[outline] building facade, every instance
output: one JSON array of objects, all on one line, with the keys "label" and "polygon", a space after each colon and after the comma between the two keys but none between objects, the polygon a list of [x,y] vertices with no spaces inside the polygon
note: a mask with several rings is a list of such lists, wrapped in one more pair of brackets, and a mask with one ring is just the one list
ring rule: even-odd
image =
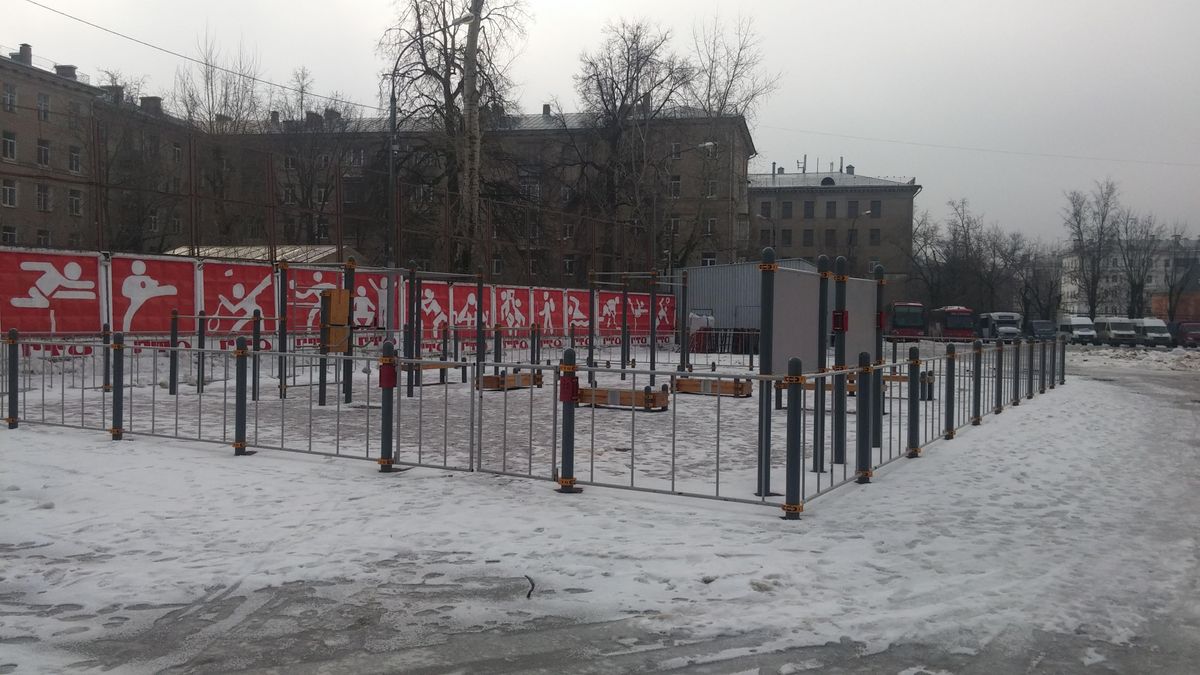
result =
[{"label": "building facade", "polygon": [[[1181,294],[1193,291],[1200,277],[1200,239],[1180,238],[1158,242],[1155,246],[1156,250],[1146,278],[1146,306],[1159,318],[1167,319],[1172,288],[1177,302]],[[1100,280],[1095,315],[1126,316],[1129,305],[1129,286],[1123,262],[1119,253],[1115,252],[1102,261],[1099,276]],[[1062,313],[1076,315],[1088,315],[1090,309],[1087,296],[1082,287],[1079,255],[1068,253],[1061,258]]]}]

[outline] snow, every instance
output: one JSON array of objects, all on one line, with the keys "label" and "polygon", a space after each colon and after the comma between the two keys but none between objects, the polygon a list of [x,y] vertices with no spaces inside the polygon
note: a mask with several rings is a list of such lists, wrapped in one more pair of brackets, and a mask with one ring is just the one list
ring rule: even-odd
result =
[{"label": "snow", "polygon": [[[163,621],[204,620],[189,639],[141,650],[122,672],[151,672],[179,663],[268,603],[271,593],[300,582],[318,582],[315,601],[344,603],[368,593],[404,621],[384,649],[438,640],[447,633],[532,625],[544,620],[599,621],[633,617],[645,630],[700,640],[741,633],[762,636],[757,652],[852,639],[879,651],[900,640],[937,638],[954,648],[974,651],[1011,624],[1064,633],[1084,630],[1092,639],[1121,644],[1135,638],[1151,604],[1166,606],[1196,544],[1192,536],[1164,535],[1153,523],[1157,501],[1187,487],[1171,481],[1173,452],[1139,453],[1136,472],[1127,471],[1129,450],[1143,447],[1149,429],[1182,449],[1192,442],[1153,401],[1102,382],[1078,379],[930,448],[920,460],[902,460],[878,471],[873,485],[848,485],[811,504],[799,522],[780,520],[777,509],[592,487],[577,495],[559,495],[547,481],[421,468],[384,477],[370,463],[270,451],[235,459],[227,446],[138,436],[112,443],[101,433],[28,424],[0,436],[0,597],[9,609],[0,616],[1,660],[37,670],[102,668],[107,662],[87,656],[96,640],[132,640]],[[662,667],[721,660],[744,653],[717,650]],[[277,630],[266,624],[241,637],[269,642]]]},{"label": "snow", "polygon": [[1116,347],[1072,347],[1068,357],[1069,362],[1077,366],[1091,368],[1097,367],[1142,368],[1159,371],[1200,371],[1200,350],[1179,348],[1169,349],[1159,349]]}]

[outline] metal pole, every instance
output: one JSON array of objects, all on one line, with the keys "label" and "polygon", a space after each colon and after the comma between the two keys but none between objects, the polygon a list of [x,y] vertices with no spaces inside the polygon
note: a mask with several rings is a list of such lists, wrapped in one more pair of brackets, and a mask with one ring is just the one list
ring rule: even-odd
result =
[{"label": "metal pole", "polygon": [[382,346],[382,355],[379,360],[380,370],[378,382],[381,389],[381,410],[380,445],[381,453],[378,462],[380,466],[380,472],[388,473],[393,471],[394,392],[397,382],[397,372],[395,347],[391,340],[386,340]]},{"label": "metal pole", "polygon": [[801,495],[801,485],[803,478],[804,466],[801,441],[803,432],[804,420],[800,403],[802,383],[801,375],[802,369],[801,359],[792,356],[789,360],[786,381],[787,386],[786,443],[786,479],[785,500],[783,507],[785,519],[796,520],[804,509]]},{"label": "metal pole", "polygon": [[1057,358],[1058,351],[1057,347],[1057,340],[1050,349],[1049,382],[1049,388],[1052,389],[1056,388]]},{"label": "metal pole", "polygon": [[871,391],[873,380],[872,358],[870,352],[860,352],[858,362],[856,407],[856,482],[860,484],[870,483],[873,475],[871,460],[871,423],[872,417],[871,408],[874,398]]},{"label": "metal pole", "polygon": [[1046,383],[1047,347],[1047,342],[1045,340],[1040,341],[1039,372],[1039,393],[1043,395],[1046,391]]},{"label": "metal pole", "polygon": [[877,264],[873,270],[876,283],[876,310],[875,333],[875,367],[873,375],[872,392],[874,398],[872,402],[872,447],[882,448],[882,435],[884,410],[883,369],[884,362],[883,347],[884,289],[886,283],[885,276],[885,271],[882,265]]},{"label": "metal pole", "polygon": [[[822,255],[817,258],[817,267],[819,274],[818,309],[817,322],[818,326],[816,362],[818,373],[827,372],[827,353],[829,326],[829,310],[828,295],[829,281],[831,274],[829,268],[830,262],[828,256]],[[812,472],[824,472],[825,435],[826,423],[825,409],[826,393],[825,388],[828,378],[818,378],[815,382],[814,393],[813,447]]]},{"label": "metal pole", "polygon": [[321,293],[321,323],[320,332],[318,386],[318,406],[325,406],[327,401],[327,383],[328,379],[327,372],[328,360],[326,355],[329,353],[331,298],[329,294]]},{"label": "metal pole", "polygon": [[110,430],[112,440],[123,440],[123,431],[122,427],[123,419],[124,369],[124,335],[119,332],[112,336],[111,349],[113,355],[112,362],[112,379],[113,391],[112,426]]},{"label": "metal pole", "polygon": [[917,458],[921,454],[919,408],[920,390],[921,386],[920,359],[919,348],[915,346],[909,348],[907,415],[908,458]]},{"label": "metal pole", "polygon": [[995,344],[996,349],[995,370],[994,414],[1001,414],[1003,410],[1003,393],[1004,371],[1003,367],[1004,359],[1004,343],[998,340]]},{"label": "metal pole", "polygon": [[559,485],[558,492],[566,494],[578,493],[583,490],[575,485],[574,464],[575,411],[579,385],[576,373],[576,355],[574,349],[569,348],[564,351],[560,368],[559,397],[561,404],[562,426],[562,436],[561,440],[562,450],[561,471],[558,481]]},{"label": "metal pole", "polygon": [[1012,385],[1012,406],[1019,406],[1021,399],[1021,350],[1022,342],[1018,338],[1013,344],[1013,362]]},{"label": "metal pole", "polygon": [[18,342],[19,334],[17,329],[11,327],[7,333],[7,415],[6,420],[8,429],[17,429],[19,421],[18,412],[19,375],[18,366],[19,346]]},{"label": "metal pole", "polygon": [[976,426],[981,424],[982,374],[982,342],[976,339],[973,344],[972,401],[972,413],[971,424]]},{"label": "metal pole", "polygon": [[1065,374],[1067,355],[1067,342],[1065,338],[1058,338],[1056,341],[1061,352],[1061,357],[1059,363],[1059,372],[1060,376],[1059,383],[1061,385],[1065,385]]},{"label": "metal pole", "polygon": [[352,403],[353,391],[353,374],[354,366],[352,358],[354,350],[354,337],[355,320],[352,297],[354,292],[356,261],[351,256],[345,263],[343,278],[343,286],[349,293],[351,297],[346,332],[347,337],[346,341],[345,354],[347,358],[342,360],[342,383],[344,403],[348,404]]},{"label": "metal pole", "polygon": [[251,400],[258,401],[259,377],[259,373],[258,368],[259,358],[257,353],[260,349],[261,339],[261,331],[262,317],[261,310],[257,309],[253,310],[252,325],[252,365],[251,390]]},{"label": "metal pole", "polygon": [[238,336],[236,340],[235,357],[235,418],[233,447],[235,451],[235,456],[240,456],[248,454],[246,448],[247,410],[247,357],[248,353],[246,340],[245,336]]},{"label": "metal pole", "polygon": [[650,301],[649,316],[650,322],[649,347],[650,351],[649,356],[649,367],[651,371],[649,378],[650,386],[654,386],[656,377],[654,373],[656,369],[657,337],[657,317],[656,313],[658,284],[657,275],[657,270],[650,272]]},{"label": "metal pole", "polygon": [[502,362],[503,341],[502,340],[502,330],[498,325],[494,330],[493,341],[494,363],[496,364],[494,367],[494,374],[499,376],[500,367],[499,367]]},{"label": "metal pole", "polygon": [[589,368],[588,377],[589,384],[595,384],[595,373],[590,369],[595,367],[596,317],[597,304],[596,306],[597,295],[595,283],[594,279],[590,279],[589,284],[588,350],[587,367]]},{"label": "metal pole", "polygon": [[621,318],[621,345],[620,352],[621,368],[620,379],[625,381],[626,377],[625,370],[629,362],[631,353],[630,336],[628,321],[628,280],[623,280],[622,284],[621,301],[622,305]]},{"label": "metal pole", "polygon": [[[276,312],[277,343],[276,350],[278,355],[279,397],[284,400],[287,396],[287,383],[286,379],[287,367],[287,360],[285,355],[288,350],[287,314],[288,304],[288,262],[278,262],[280,288],[278,296],[279,300]],[[257,382],[257,364],[255,370],[255,377]]]},{"label": "metal pole", "polygon": [[[772,374],[772,355],[773,317],[775,274],[778,269],[774,248],[767,247],[762,250],[762,261],[759,265],[760,277],[760,374],[768,375]],[[770,424],[771,410],[772,386],[770,382],[759,381],[759,433],[758,482],[756,496],[764,497],[772,495],[770,488],[771,454],[771,428]]]},{"label": "metal pole", "polygon": [[103,346],[103,372],[102,391],[107,392],[112,392],[111,375],[111,350],[108,348],[111,343],[112,334],[108,323],[104,323],[102,327],[101,337]]},{"label": "metal pole", "polygon": [[197,371],[196,384],[197,394],[202,394],[205,380],[205,361],[206,357],[205,353],[206,345],[206,313],[203,309],[198,312],[197,329],[197,347],[199,351],[197,353]]},{"label": "metal pole", "polygon": [[677,327],[680,343],[680,371],[687,371],[690,367],[690,349],[688,297],[688,273],[685,269],[681,274],[680,307],[677,307],[676,320],[680,323]]},{"label": "metal pole", "polygon": [[[848,278],[846,272],[847,261],[840,255],[834,262],[835,304],[833,328],[835,352],[834,371],[846,369],[846,286]],[[834,375],[833,388],[833,463],[845,464],[847,428],[847,378],[845,374]]]},{"label": "metal pole", "polygon": [[[415,261],[410,261],[407,287],[407,309],[403,350],[405,358],[412,359],[415,353],[414,349],[415,333],[414,335],[415,316],[418,312],[419,300],[417,296]],[[406,373],[406,397],[410,398],[414,397],[414,368],[412,364],[407,364],[405,369]]]},{"label": "metal pole", "polygon": [[177,309],[171,310],[170,337],[170,347],[168,353],[168,367],[169,371],[168,380],[169,395],[177,395],[178,387],[178,357],[179,335],[179,313]]},{"label": "metal pole", "polygon": [[484,372],[483,367],[486,349],[485,322],[483,307],[483,292],[484,288],[482,271],[477,274],[476,289],[476,364],[474,388],[479,391],[479,396],[483,397],[480,388],[480,378]]},{"label": "metal pole", "polygon": [[1031,340],[1027,342],[1028,348],[1028,359],[1026,371],[1026,399],[1032,399],[1034,395],[1034,370],[1035,341]]},{"label": "metal pole", "polygon": [[957,386],[956,377],[956,349],[954,343],[948,343],[946,347],[945,392],[944,408],[945,412],[945,427],[943,437],[947,440],[953,439],[956,433],[955,414],[955,395]]}]

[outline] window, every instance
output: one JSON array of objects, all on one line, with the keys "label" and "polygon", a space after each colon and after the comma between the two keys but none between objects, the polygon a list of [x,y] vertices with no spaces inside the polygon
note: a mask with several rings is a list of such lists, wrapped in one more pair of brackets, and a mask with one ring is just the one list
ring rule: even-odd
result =
[{"label": "window", "polygon": [[327,186],[321,185],[317,189],[316,204],[322,204],[329,202],[330,192],[330,188]]},{"label": "window", "polygon": [[180,143],[174,142],[172,145],[172,152],[173,160],[176,164],[180,164],[182,160],[182,147]]},{"label": "window", "polygon": [[761,229],[760,232],[760,242],[759,242],[761,246],[769,246],[772,244],[771,239],[771,229]]},{"label": "window", "polygon": [[159,215],[157,210],[150,212],[147,217],[147,228],[149,232],[155,234],[159,232]]},{"label": "window", "polygon": [[181,180],[179,176],[174,176],[171,180],[172,193],[173,192],[177,194],[181,192]]},{"label": "window", "polygon": [[882,214],[881,200],[872,200],[870,203],[870,218],[880,218]]},{"label": "window", "polygon": [[494,222],[492,226],[492,239],[495,240],[499,239],[500,231],[499,224]]},{"label": "window", "polygon": [[541,193],[541,187],[539,177],[532,175],[527,175],[519,177],[519,191],[523,198],[533,201],[540,201]]},{"label": "window", "polygon": [[825,219],[833,219],[837,218],[837,201],[826,201],[825,206]]},{"label": "window", "polygon": [[682,151],[682,144],[678,142],[672,142],[671,145],[671,153],[670,158],[674,160],[681,159]]},{"label": "window", "polygon": [[37,162],[39,166],[48,167],[50,163],[50,141],[45,139],[38,139],[37,144]]},{"label": "window", "polygon": [[82,216],[82,190],[71,189],[68,193],[68,213],[72,216]]},{"label": "window", "polygon": [[177,215],[172,215],[170,222],[170,234],[179,234],[182,232],[182,228],[181,217]]},{"label": "window", "polygon": [[17,99],[16,87],[12,84],[3,84],[2,104],[3,110],[11,113],[16,111]]},{"label": "window", "polygon": [[15,161],[17,159],[16,138],[15,132],[5,131],[2,134],[2,140],[0,140],[0,155],[3,159]]},{"label": "window", "polygon": [[17,190],[16,181],[11,179],[3,179],[0,183],[0,205],[7,207],[17,207]]},{"label": "window", "polygon": [[15,226],[4,226],[0,228],[0,244],[18,244],[17,230]]},{"label": "window", "polygon": [[327,154],[320,154],[318,157],[318,163],[317,161],[318,168],[324,169],[329,166],[330,160],[330,156]]},{"label": "window", "polygon": [[858,241],[858,229],[848,229],[847,244],[851,246],[857,245]]},{"label": "window", "polygon": [[356,148],[351,151],[351,164],[353,167],[360,168],[364,165],[365,159],[365,150],[361,148]]},{"label": "window", "polygon": [[295,184],[286,184],[284,187],[284,204],[293,205],[297,203]]},{"label": "window", "polygon": [[676,199],[680,197],[681,189],[681,177],[678,175],[671,175],[669,181],[669,196]]},{"label": "window", "polygon": [[38,183],[36,186],[36,204],[39,211],[47,212],[51,210],[50,189],[48,185],[43,183]]},{"label": "window", "polygon": [[666,220],[666,230],[669,235],[677,235],[679,232],[679,226],[680,220],[678,216],[673,215]]},{"label": "window", "polygon": [[824,245],[828,248],[832,248],[836,246],[836,230],[831,228],[825,230]]},{"label": "window", "polygon": [[37,116],[40,121],[49,121],[50,105],[50,99],[48,94],[38,93],[36,102],[37,112]]},{"label": "window", "polygon": [[80,233],[75,232],[68,235],[68,247],[70,248],[77,249],[82,248],[82,237]]},{"label": "window", "polygon": [[803,219],[811,219],[815,218],[815,201],[804,201],[803,206]]},{"label": "window", "polygon": [[493,275],[498,275],[502,274],[503,266],[502,262],[502,258],[497,254],[493,255],[492,262],[492,271]]},{"label": "window", "polygon": [[712,266],[716,265],[716,254],[712,252],[703,252],[701,259],[701,266]]},{"label": "window", "polygon": [[717,218],[707,218],[705,228],[703,234],[707,236],[711,236],[715,234],[717,227]]},{"label": "window", "polygon": [[574,223],[564,223],[562,226],[562,238],[565,240],[570,240],[574,239],[575,235],[575,227]]},{"label": "window", "polygon": [[859,216],[859,202],[856,200],[849,200],[847,203],[847,218],[855,218]]},{"label": "window", "polygon": [[781,230],[781,246],[786,247],[792,247],[792,230],[788,228]]},{"label": "window", "polygon": [[711,179],[707,181],[706,188],[706,197],[712,199],[717,197],[717,180],[711,180]]},{"label": "window", "polygon": [[68,104],[68,127],[73,130],[80,128],[81,107],[78,101],[70,101]]},{"label": "window", "polygon": [[37,246],[42,247],[51,247],[51,234],[49,230],[45,229],[37,229],[36,236]]},{"label": "window", "polygon": [[68,158],[69,158],[68,167],[69,171],[73,173],[81,173],[81,150],[79,146],[70,146]]},{"label": "window", "polygon": [[284,157],[284,170],[295,170],[297,163],[295,157],[289,155]]},{"label": "window", "polygon": [[814,246],[814,229],[808,228],[803,230],[802,235],[802,246],[809,247]]},{"label": "window", "polygon": [[793,203],[790,201],[783,201],[781,204],[781,218],[786,219],[792,219],[793,215]]},{"label": "window", "polygon": [[316,236],[319,241],[328,241],[329,237],[329,225],[327,217],[323,216],[318,216],[316,224]]},{"label": "window", "polygon": [[537,275],[539,266],[536,258],[531,257],[528,262],[528,270],[530,275]]},{"label": "window", "polygon": [[772,214],[772,203],[768,201],[760,202],[760,215],[765,218],[770,218]]},{"label": "window", "polygon": [[572,187],[564,185],[560,187],[560,200],[563,205],[569,204],[574,199],[574,192]]},{"label": "window", "polygon": [[574,254],[569,254],[564,256],[564,274],[573,276],[575,274],[576,258]]},{"label": "window", "polygon": [[881,230],[878,228],[871,228],[869,231],[869,245],[874,246],[880,245],[881,241]]},{"label": "window", "polygon": [[706,157],[710,158],[715,158],[717,154],[717,143],[714,141],[705,141],[700,147],[704,147]]}]

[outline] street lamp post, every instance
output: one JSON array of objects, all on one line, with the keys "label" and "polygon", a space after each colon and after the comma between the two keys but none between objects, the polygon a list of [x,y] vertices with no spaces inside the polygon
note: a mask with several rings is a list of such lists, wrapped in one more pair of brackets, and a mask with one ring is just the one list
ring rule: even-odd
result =
[{"label": "street lamp post", "polygon": [[[858,245],[858,234],[856,228],[857,219],[862,216],[869,216],[872,212],[870,209],[860,214],[856,214],[852,221],[851,227],[848,232],[847,237],[847,254],[848,262],[853,261],[851,268],[851,274],[858,266],[855,251]],[[850,233],[853,233],[854,241],[850,242]],[[868,270],[869,274],[872,270]]]}]

